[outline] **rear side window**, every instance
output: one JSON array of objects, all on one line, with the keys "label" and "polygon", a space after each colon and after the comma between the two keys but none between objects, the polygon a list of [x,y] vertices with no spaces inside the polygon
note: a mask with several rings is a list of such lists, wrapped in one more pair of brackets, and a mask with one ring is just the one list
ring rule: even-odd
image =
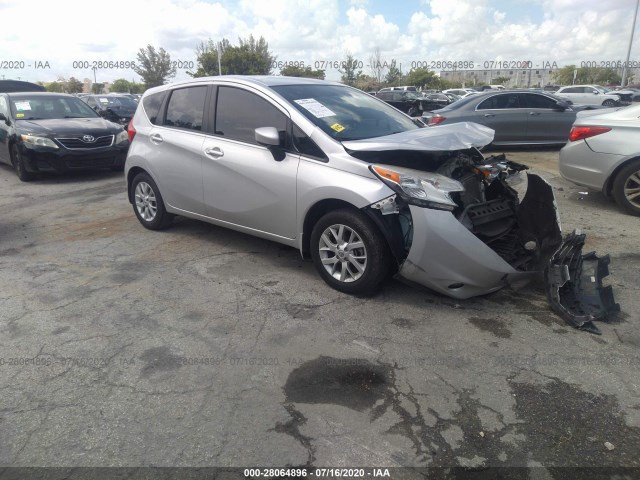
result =
[{"label": "rear side window", "polygon": [[280,132],[286,132],[287,126],[287,117],[273,105],[257,95],[241,89],[221,86],[218,91],[215,125],[215,133],[231,139],[253,144],[257,144],[255,137],[255,129],[262,127],[274,127]]},{"label": "rear side window", "polygon": [[525,101],[528,108],[550,109],[554,109],[558,107],[556,101],[550,98],[543,95],[529,94],[524,94]]},{"label": "rear side window", "polygon": [[166,126],[174,127],[198,131],[202,130],[207,89],[205,85],[204,86],[190,87],[173,90],[168,103],[164,124]]},{"label": "rear side window", "polygon": [[149,119],[152,123],[157,125],[158,116],[160,111],[161,106],[168,92],[169,91],[164,91],[146,96],[142,101],[144,109]]},{"label": "rear side window", "polygon": [[519,95],[517,94],[504,94],[502,95],[495,95],[487,99],[480,104],[477,108],[478,110],[491,109],[507,109],[520,108]]}]

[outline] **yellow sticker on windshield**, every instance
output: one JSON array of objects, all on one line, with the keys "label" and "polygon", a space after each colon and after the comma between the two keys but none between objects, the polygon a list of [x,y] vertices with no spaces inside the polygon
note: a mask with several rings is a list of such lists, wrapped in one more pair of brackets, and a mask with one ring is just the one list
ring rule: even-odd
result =
[{"label": "yellow sticker on windshield", "polygon": [[20,112],[16,113],[16,118],[20,118],[25,116],[25,114],[23,113],[18,113]]},{"label": "yellow sticker on windshield", "polygon": [[339,133],[346,129],[345,128],[345,127],[338,123],[335,123],[329,127]]}]

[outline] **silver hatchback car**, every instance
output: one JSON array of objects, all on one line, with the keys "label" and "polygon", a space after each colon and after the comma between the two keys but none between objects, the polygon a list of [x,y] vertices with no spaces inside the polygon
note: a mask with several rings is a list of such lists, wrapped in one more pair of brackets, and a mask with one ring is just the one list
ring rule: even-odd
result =
[{"label": "silver hatchback car", "polygon": [[251,77],[223,76],[202,78],[147,90],[128,129],[131,142],[125,168],[130,202],[141,224],[150,229],[168,228],[174,214],[194,218],[292,246],[311,257],[320,275],[333,288],[352,294],[371,294],[391,273],[459,299],[492,292],[507,285],[519,284],[543,270],[562,243],[552,190],[539,176],[529,175],[527,194],[522,201],[507,183],[510,175],[526,168],[500,157],[484,158],[478,149],[493,140],[493,130],[475,123],[462,123],[431,129],[372,96],[342,84],[316,80],[275,76]]}]

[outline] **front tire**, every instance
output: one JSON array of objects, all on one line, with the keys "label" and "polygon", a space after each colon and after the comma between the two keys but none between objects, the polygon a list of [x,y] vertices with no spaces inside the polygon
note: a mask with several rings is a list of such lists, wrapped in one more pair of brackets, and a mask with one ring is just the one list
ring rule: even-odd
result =
[{"label": "front tire", "polygon": [[27,171],[24,161],[18,147],[15,143],[12,148],[12,159],[14,168],[19,179],[24,182],[28,182],[33,180],[35,176],[32,172]]},{"label": "front tire", "polygon": [[614,107],[616,106],[616,102],[614,100],[608,99],[603,102],[602,106],[607,107]]},{"label": "front tire", "polygon": [[166,211],[162,197],[156,184],[152,178],[146,173],[139,173],[134,178],[130,188],[133,194],[133,206],[134,212],[140,222],[145,228],[153,230],[160,230],[168,228],[171,224],[174,216]]},{"label": "front tire", "polygon": [[614,198],[617,204],[628,212],[634,215],[640,216],[640,158],[632,161],[618,172],[613,183],[612,192]]},{"label": "front tire", "polygon": [[334,289],[350,294],[370,295],[375,293],[389,272],[390,257],[389,249],[383,236],[372,220],[358,210],[340,209],[326,214],[315,224],[311,236],[311,255],[315,266],[321,277]]}]

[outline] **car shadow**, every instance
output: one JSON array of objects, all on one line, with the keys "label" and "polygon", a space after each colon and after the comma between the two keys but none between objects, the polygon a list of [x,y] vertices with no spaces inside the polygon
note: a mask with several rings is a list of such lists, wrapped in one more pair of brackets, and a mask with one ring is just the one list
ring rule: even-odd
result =
[{"label": "car shadow", "polygon": [[[124,179],[123,171],[119,170],[116,171],[108,169],[96,169],[94,170],[84,170],[64,172],[50,172],[39,174],[31,181],[24,183],[31,184],[40,184],[45,185],[64,184],[80,182],[92,182],[120,178]],[[16,176],[15,170],[12,166],[5,164],[0,164],[0,171]]]}]

